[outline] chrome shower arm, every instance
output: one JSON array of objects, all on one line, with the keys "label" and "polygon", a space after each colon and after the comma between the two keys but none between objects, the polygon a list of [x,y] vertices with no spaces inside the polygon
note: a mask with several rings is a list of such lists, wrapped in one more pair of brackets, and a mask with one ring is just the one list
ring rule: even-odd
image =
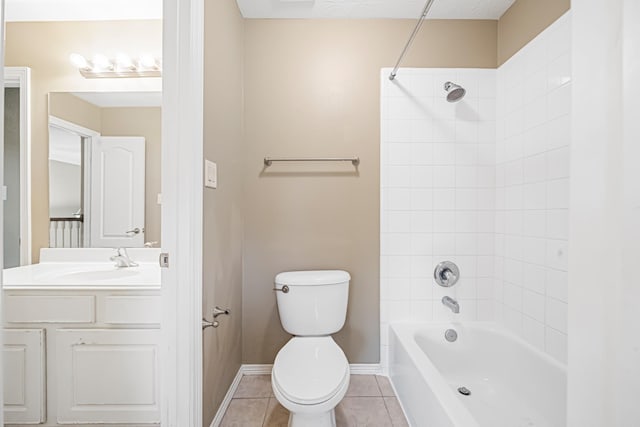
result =
[{"label": "chrome shower arm", "polygon": [[434,1],[435,0],[427,0],[424,8],[411,34],[409,39],[404,48],[394,68],[389,77],[389,80],[394,80],[401,63],[401,62],[419,31]]}]

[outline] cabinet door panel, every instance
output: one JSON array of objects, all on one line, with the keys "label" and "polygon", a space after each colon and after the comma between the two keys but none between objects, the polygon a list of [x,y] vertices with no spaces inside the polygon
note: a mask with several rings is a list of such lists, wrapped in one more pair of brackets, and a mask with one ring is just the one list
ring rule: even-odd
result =
[{"label": "cabinet door panel", "polygon": [[4,370],[3,386],[4,394],[4,403],[5,423],[10,424],[37,424],[45,421],[45,354],[44,329],[4,329],[4,352],[3,356]]},{"label": "cabinet door panel", "polygon": [[160,336],[159,330],[152,329],[140,330],[125,329],[117,330],[94,329],[90,330],[57,330],[57,370],[58,422],[62,424],[85,423],[155,423],[160,419],[159,405],[158,368],[158,348]]}]

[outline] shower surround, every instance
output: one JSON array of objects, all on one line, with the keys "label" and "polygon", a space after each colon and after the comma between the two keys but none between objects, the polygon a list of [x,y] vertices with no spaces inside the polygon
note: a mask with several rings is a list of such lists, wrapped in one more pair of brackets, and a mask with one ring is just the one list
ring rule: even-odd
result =
[{"label": "shower surround", "polygon": [[[570,117],[570,13],[562,17],[498,69],[401,69],[393,82],[388,79],[390,69],[382,69],[381,77],[381,365],[388,369],[388,324],[401,321],[497,321],[561,362],[566,362],[567,252]],[[436,263],[445,260],[454,261],[461,269],[461,280],[453,288],[440,288],[432,278]],[[448,81],[461,85],[468,92],[459,103],[447,103],[444,85]],[[460,303],[460,314],[454,314],[441,303],[442,296],[450,296]]]}]

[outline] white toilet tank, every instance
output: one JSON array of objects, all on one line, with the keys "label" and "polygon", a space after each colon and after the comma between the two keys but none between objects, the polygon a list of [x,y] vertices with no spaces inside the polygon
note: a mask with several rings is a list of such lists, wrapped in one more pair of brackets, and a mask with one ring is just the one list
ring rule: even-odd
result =
[{"label": "white toilet tank", "polygon": [[277,275],[275,280],[278,309],[282,325],[287,332],[296,336],[317,336],[330,335],[339,331],[344,325],[346,317],[350,276],[348,272],[339,270],[323,270],[321,271],[302,271],[284,272]]}]

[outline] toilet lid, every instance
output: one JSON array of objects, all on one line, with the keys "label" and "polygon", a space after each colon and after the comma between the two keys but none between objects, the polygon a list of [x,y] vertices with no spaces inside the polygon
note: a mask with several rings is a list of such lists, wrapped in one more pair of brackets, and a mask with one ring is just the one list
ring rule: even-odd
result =
[{"label": "toilet lid", "polygon": [[333,397],[348,376],[348,362],[342,350],[331,337],[294,337],[280,350],[276,357],[273,369],[274,384],[287,399],[295,403],[312,405],[326,401]]}]

